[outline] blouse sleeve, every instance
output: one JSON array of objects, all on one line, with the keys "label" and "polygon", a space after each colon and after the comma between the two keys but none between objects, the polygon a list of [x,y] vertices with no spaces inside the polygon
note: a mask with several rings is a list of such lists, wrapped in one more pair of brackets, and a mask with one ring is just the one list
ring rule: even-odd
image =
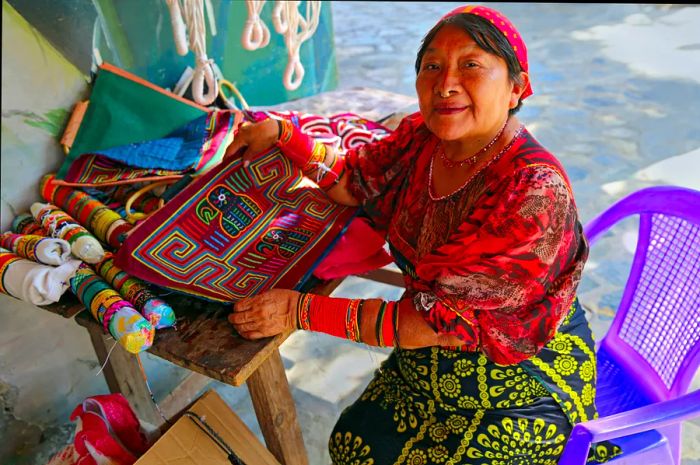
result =
[{"label": "blouse sleeve", "polygon": [[457,336],[472,350],[481,350],[495,363],[514,364],[533,356],[553,337],[573,300],[588,251],[568,184],[556,170],[547,166],[523,167],[509,179],[499,195],[488,197],[475,208],[472,218],[484,218],[480,225],[468,220],[449,241],[419,264],[417,272],[422,281],[429,284],[429,291],[416,295],[416,304],[426,310],[423,317],[437,332]]},{"label": "blouse sleeve", "polygon": [[348,151],[345,157],[346,168],[350,173],[350,180],[349,189],[352,194],[360,203],[376,230],[385,232],[403,182],[407,181],[407,174],[412,160],[410,147],[419,137],[422,120],[419,115],[415,114],[404,118],[394,132],[389,136],[379,141]]}]

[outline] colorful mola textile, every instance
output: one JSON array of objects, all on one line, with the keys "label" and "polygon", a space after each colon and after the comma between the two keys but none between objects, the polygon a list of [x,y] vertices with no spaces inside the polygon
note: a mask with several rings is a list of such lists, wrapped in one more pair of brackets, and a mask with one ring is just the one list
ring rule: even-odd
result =
[{"label": "colorful mola textile", "polygon": [[196,179],[161,209],[134,228],[115,256],[115,263],[128,273],[157,285],[207,299],[226,302],[233,301],[276,287],[294,288],[302,284],[310,275],[314,266],[352,218],[357,209],[336,204],[317,188],[277,149],[273,148],[258,157],[245,169],[240,158],[229,160]]},{"label": "colorful mola textile", "polygon": [[98,186],[122,184],[153,180],[159,180],[177,178],[186,173],[202,173],[219,164],[223,158],[226,148],[233,138],[234,131],[242,121],[243,116],[239,111],[223,110],[208,113],[188,122],[162,138],[133,143],[105,149],[96,150],[77,156],[68,168],[64,179],[60,183],[75,186]]},{"label": "colorful mola textile", "polygon": [[260,121],[268,118],[289,120],[304,133],[311,136],[325,144],[333,147],[343,154],[349,150],[381,139],[391,134],[391,130],[380,124],[366,119],[354,113],[342,113],[327,117],[314,114],[295,111],[246,111],[246,117],[252,121]]}]

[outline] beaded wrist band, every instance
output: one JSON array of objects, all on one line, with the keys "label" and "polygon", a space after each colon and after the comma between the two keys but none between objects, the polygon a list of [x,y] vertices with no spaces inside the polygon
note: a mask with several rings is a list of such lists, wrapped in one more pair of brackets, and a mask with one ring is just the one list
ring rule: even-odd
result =
[{"label": "beaded wrist band", "polygon": [[360,299],[334,298],[309,294],[301,294],[298,300],[296,311],[296,327],[300,329],[321,332],[361,343],[360,320],[364,301]]},{"label": "beaded wrist band", "polygon": [[392,335],[394,339],[390,342],[397,347],[400,347],[399,332],[399,308],[398,303],[394,303],[392,319]]},{"label": "beaded wrist band", "polygon": [[310,306],[312,295],[308,294],[302,293],[299,298],[297,302],[297,314],[296,325],[297,329],[311,330],[310,315]]},{"label": "beaded wrist band", "polygon": [[[296,313],[296,328],[320,332],[358,342],[370,342],[361,340],[361,325],[363,309],[365,305],[372,305],[361,299],[334,298],[309,294],[301,294],[297,302]],[[382,302],[379,305],[375,326],[376,343],[369,343],[382,347],[392,347],[398,340],[397,334],[398,328],[398,302]]]},{"label": "beaded wrist band", "polygon": [[300,167],[305,175],[312,179],[324,190],[336,185],[342,176],[345,166],[344,158],[339,156],[333,151],[329,151],[325,145],[317,141],[312,137],[305,134],[290,121],[285,119],[278,120],[279,136],[277,145],[287,157]]},{"label": "beaded wrist band", "polygon": [[396,330],[395,321],[397,321],[398,311],[398,306],[396,302],[382,302],[379,309],[375,326],[375,335],[378,347],[393,347],[395,340]]}]

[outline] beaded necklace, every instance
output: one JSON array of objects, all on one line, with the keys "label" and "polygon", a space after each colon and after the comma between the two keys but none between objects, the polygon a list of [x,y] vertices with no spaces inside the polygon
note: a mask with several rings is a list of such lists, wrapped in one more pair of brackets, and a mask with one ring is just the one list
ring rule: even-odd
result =
[{"label": "beaded necklace", "polygon": [[441,196],[435,196],[433,193],[433,167],[436,158],[433,154],[429,170],[428,191],[431,200],[436,201],[443,200],[459,192],[474,179],[474,177],[485,169],[497,160],[512,147],[515,142],[522,134],[524,126],[520,125],[509,143],[497,154],[489,160],[486,164],[476,171],[456,190],[448,194]]},{"label": "beaded necklace", "polygon": [[492,140],[481,149],[471,156],[463,160],[457,162],[449,159],[446,155],[444,150],[440,150],[440,154],[443,164],[448,168],[462,167],[466,164],[474,164],[479,156],[487,151],[492,147],[502,134],[507,124],[509,119],[507,118],[504,124]]}]

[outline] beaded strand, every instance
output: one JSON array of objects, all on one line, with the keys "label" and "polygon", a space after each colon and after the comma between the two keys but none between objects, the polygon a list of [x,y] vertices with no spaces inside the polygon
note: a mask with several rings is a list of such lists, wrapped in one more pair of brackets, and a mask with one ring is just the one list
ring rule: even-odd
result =
[{"label": "beaded strand", "polygon": [[428,191],[429,197],[434,201],[440,201],[452,196],[464,189],[474,178],[497,160],[505,153],[509,150],[516,141],[522,134],[524,127],[521,125],[516,131],[510,142],[497,154],[492,158],[482,167],[476,171],[456,190],[448,194],[441,196],[435,196],[433,193],[433,168],[436,156],[433,156],[431,162],[429,170]]}]

